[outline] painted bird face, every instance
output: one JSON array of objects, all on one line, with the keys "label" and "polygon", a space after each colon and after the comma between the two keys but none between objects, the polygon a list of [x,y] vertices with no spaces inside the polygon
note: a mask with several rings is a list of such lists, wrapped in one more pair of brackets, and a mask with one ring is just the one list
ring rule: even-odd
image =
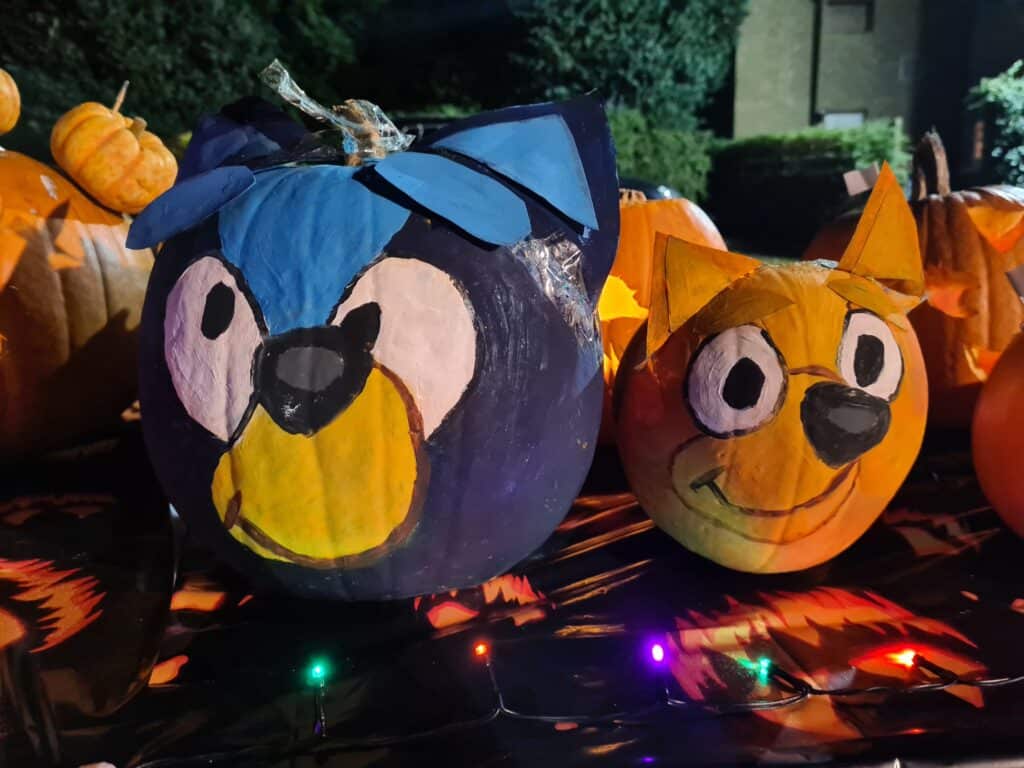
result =
[{"label": "painted bird face", "polygon": [[[191,417],[225,444],[211,481],[211,495],[219,518],[230,535],[264,557],[316,567],[338,565],[347,558],[368,554],[400,539],[414,523],[428,473],[423,446],[458,401],[474,375],[478,336],[471,308],[460,286],[441,270],[417,259],[385,257],[375,262],[324,313],[323,323],[274,333],[243,274],[219,254],[208,254],[189,264],[168,296],[163,347],[175,391]],[[421,302],[402,301],[413,285]],[[349,510],[340,520],[335,510]]]},{"label": "painted bird face", "polygon": [[647,338],[648,362],[628,373],[622,390],[620,423],[624,424],[626,465],[637,494],[656,522],[691,549],[735,569],[764,572],[797,570],[830,558],[854,542],[878,516],[912,466],[923,435],[927,398],[925,373],[917,341],[904,313],[917,301],[882,285],[881,278],[909,282],[914,293],[921,283],[913,220],[891,173],[880,182],[852,247],[836,270],[810,263],[774,268],[740,256],[663,238],[663,294],[668,298],[652,315]]},{"label": "painted bird face", "polygon": [[[141,395],[150,446],[169,441],[191,455],[178,459],[154,448],[170,497],[188,519],[206,519],[211,506],[220,530],[261,561],[334,574],[361,571],[348,585],[312,576],[313,587],[376,597],[478,582],[528,552],[516,538],[479,530],[482,488],[508,497],[503,481],[540,496],[551,484],[536,480],[537,491],[493,470],[489,455],[519,467],[521,452],[547,441],[576,441],[588,455],[593,446],[579,435],[596,427],[589,410],[570,406],[551,419],[509,418],[509,405],[527,401],[538,381],[554,402],[578,400],[580,391],[599,379],[599,342],[578,319],[593,320],[593,295],[586,286],[593,265],[584,257],[595,243],[610,264],[615,227],[598,235],[594,200],[575,138],[558,106],[546,106],[524,121],[505,116],[439,137],[433,151],[401,152],[358,168],[332,163],[278,163],[255,169],[227,163],[182,181],[137,219],[132,231],[140,238],[167,240],[147,300]],[[560,360],[530,380],[520,374],[543,365],[549,355]],[[443,549],[452,555],[444,568],[424,565]],[[597,202],[614,210],[614,183],[608,178],[607,202]],[[529,540],[543,528],[525,520]],[[214,213],[196,223],[195,209]],[[487,547],[515,549],[497,557]],[[491,168],[520,186],[500,182]],[[567,181],[550,168],[571,172]]]},{"label": "painted bird face", "polygon": [[[262,557],[317,568],[339,567],[373,559],[404,538],[415,524],[429,472],[423,445],[457,405],[475,375],[478,338],[473,309],[464,287],[447,272],[420,259],[393,256],[385,245],[410,212],[371,193],[354,179],[355,170],[331,165],[270,170],[259,174],[252,186],[221,208],[216,225],[220,249],[200,255],[184,269],[166,298],[163,335],[164,357],[177,396],[190,417],[224,444],[209,489],[221,523],[231,536]],[[288,217],[294,226],[283,231],[278,223]],[[352,221],[367,223],[352,231]]]}]

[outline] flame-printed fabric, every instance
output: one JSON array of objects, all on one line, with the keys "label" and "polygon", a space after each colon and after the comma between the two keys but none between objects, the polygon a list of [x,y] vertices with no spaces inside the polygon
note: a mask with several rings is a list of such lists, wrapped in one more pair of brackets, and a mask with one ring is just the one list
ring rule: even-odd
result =
[{"label": "flame-printed fabric", "polygon": [[[0,583],[9,582],[15,590],[12,600],[36,605],[42,615],[35,628],[41,635],[41,640],[31,649],[34,654],[55,647],[97,620],[102,614],[101,603],[105,595],[98,580],[91,576],[81,576],[78,569],[60,569],[53,562],[44,560],[11,560],[0,558]],[[0,608],[0,649],[19,641],[32,631],[18,617]]]},{"label": "flame-printed fabric", "polygon": [[[887,684],[899,688],[912,684],[911,672],[888,659],[886,654],[909,648],[955,674],[967,677],[984,673],[986,666],[975,659],[976,646],[967,636],[945,622],[917,614],[875,592],[826,587],[803,592],[762,593],[745,603],[728,596],[726,610],[707,612],[690,610],[676,620],[678,630],[669,636],[669,665],[673,678],[690,700],[710,703],[737,695],[729,674],[741,665],[764,657],[822,689]],[[814,697],[801,706],[759,711],[755,714],[788,729],[778,743],[790,745],[857,738],[861,734],[856,723],[844,715],[842,701],[826,697]],[[984,706],[983,693],[977,688],[956,685],[945,692],[977,708]]]}]

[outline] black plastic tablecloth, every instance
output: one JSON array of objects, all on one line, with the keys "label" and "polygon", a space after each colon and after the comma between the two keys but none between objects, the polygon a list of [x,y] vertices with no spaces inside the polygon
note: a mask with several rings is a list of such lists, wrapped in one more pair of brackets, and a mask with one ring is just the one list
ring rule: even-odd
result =
[{"label": "black plastic tablecloth", "polygon": [[[904,488],[879,521],[855,546],[831,562],[798,574],[758,577],[728,571],[691,554],[655,528],[627,492],[613,454],[600,454],[584,494],[545,547],[507,574],[476,589],[379,604],[316,603],[251,592],[244,580],[221,567],[170,519],[132,429],[121,438],[82,453],[24,467],[5,482],[0,512],[0,650],[3,655],[0,763],[13,766],[70,765],[107,761],[116,766],[449,766],[660,765],[833,762],[853,765],[1024,762],[1024,683],[988,687],[966,684],[1024,676],[1024,544],[1006,529],[979,493],[962,436],[932,439]],[[656,644],[665,656],[660,664],[651,655]]]}]

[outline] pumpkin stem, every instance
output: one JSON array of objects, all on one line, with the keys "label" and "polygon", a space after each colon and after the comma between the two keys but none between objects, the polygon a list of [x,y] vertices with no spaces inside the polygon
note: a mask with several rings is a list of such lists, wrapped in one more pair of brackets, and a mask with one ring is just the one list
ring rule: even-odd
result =
[{"label": "pumpkin stem", "polygon": [[129,129],[136,138],[140,137],[147,127],[147,123],[142,117],[133,117],[129,126]]},{"label": "pumpkin stem", "polygon": [[642,191],[628,188],[619,188],[619,199],[620,203],[642,203],[647,201],[646,195]]},{"label": "pumpkin stem", "polygon": [[937,132],[933,129],[925,133],[915,149],[913,156],[913,200],[921,200],[932,194],[946,196],[951,193],[950,177],[947,157],[942,140]]},{"label": "pumpkin stem", "polygon": [[261,79],[284,100],[318,121],[328,124],[333,129],[341,133],[343,150],[348,165],[358,165],[366,158],[382,157],[389,152],[402,151],[410,145],[413,139],[400,131],[375,104],[361,100],[349,100],[338,107],[327,109],[306,94],[295,82],[280,61],[276,59],[260,73]]},{"label": "pumpkin stem", "polygon": [[125,79],[119,91],[111,110],[116,113],[119,113],[125,99],[127,89],[129,85],[129,81]]},{"label": "pumpkin stem", "polygon": [[360,149],[357,153],[349,154],[346,160],[346,165],[353,166],[359,166],[365,158],[382,158],[386,156],[387,152],[378,123],[372,110],[377,109],[374,105],[364,101],[355,99],[349,99],[339,105],[331,107],[331,112],[347,121],[355,134],[359,137]]}]

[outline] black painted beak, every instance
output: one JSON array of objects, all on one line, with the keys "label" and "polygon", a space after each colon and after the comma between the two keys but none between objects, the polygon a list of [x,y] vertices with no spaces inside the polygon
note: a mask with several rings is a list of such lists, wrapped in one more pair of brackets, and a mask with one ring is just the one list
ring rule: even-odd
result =
[{"label": "black painted beak", "polygon": [[371,352],[380,330],[380,307],[375,303],[368,303],[350,312],[339,326],[322,326],[295,330],[267,339],[257,352],[254,373],[259,402],[284,431],[294,434],[312,435],[328,424],[355,400],[362,391],[373,364]]}]

